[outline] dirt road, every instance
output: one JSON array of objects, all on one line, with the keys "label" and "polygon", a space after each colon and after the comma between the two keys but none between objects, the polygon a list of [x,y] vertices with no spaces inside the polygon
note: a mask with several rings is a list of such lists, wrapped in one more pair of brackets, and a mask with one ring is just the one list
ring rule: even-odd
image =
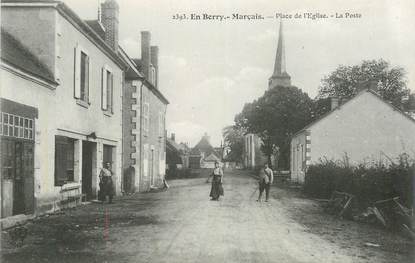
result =
[{"label": "dirt road", "polygon": [[[394,262],[410,260],[411,254],[399,255],[392,253],[384,253],[382,247],[359,251],[356,246],[347,246],[312,231],[298,219],[301,203],[296,198],[288,196],[282,189],[273,188],[273,197],[269,203],[255,203],[256,195],[252,195],[257,186],[255,180],[244,172],[225,173],[225,196],[218,202],[209,200],[208,196],[210,185],[205,183],[205,178],[170,181],[171,188],[164,192],[141,194],[123,197],[110,205],[92,204],[66,211],[62,214],[42,218],[28,225],[29,234],[21,248],[11,245],[9,234],[2,232],[2,262],[262,262]],[[302,217],[307,217],[307,211],[303,211]],[[290,200],[296,200],[295,207]]]}]

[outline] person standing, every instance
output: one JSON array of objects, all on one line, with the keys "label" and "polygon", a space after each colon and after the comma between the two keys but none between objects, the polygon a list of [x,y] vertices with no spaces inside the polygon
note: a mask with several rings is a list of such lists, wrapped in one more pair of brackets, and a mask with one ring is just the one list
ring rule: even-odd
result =
[{"label": "person standing", "polygon": [[109,203],[112,203],[114,193],[113,182],[112,177],[113,173],[111,170],[111,165],[108,161],[103,168],[102,168],[99,176],[100,180],[99,187],[100,185],[100,190],[99,199],[100,201],[105,202],[107,195],[109,198]]},{"label": "person standing", "polygon": [[259,196],[257,201],[260,202],[261,200],[262,195],[265,189],[265,191],[266,197],[265,202],[268,202],[269,198],[269,195],[270,187],[273,182],[273,172],[271,168],[270,170],[268,163],[265,163],[264,168],[260,170],[259,179]]},{"label": "person standing", "polygon": [[218,162],[215,162],[215,167],[211,175],[210,176],[207,181],[209,181],[209,178],[213,176],[210,194],[211,200],[213,200],[218,201],[220,196],[223,196],[224,194],[223,185],[222,187],[223,179],[223,171],[220,167]]}]

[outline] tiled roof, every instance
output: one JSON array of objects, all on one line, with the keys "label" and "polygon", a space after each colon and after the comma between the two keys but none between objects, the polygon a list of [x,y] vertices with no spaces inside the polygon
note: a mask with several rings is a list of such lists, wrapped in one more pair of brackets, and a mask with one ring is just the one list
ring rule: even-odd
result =
[{"label": "tiled roof", "polygon": [[20,69],[37,77],[39,77],[52,83],[57,84],[52,73],[43,63],[39,61],[37,57],[30,52],[24,45],[14,38],[11,34],[7,32],[2,28],[1,33],[1,59],[14,66]]},{"label": "tiled roof", "polygon": [[317,119],[313,121],[297,132],[292,135],[292,138],[305,131],[319,122],[323,119],[332,114],[335,110],[336,109],[340,109],[346,104],[365,93],[369,93],[373,95],[378,99],[393,109],[401,114],[408,119],[413,122],[415,122],[415,120],[407,114],[397,107],[383,99],[381,95],[380,95],[375,91],[369,88],[365,89],[363,89],[354,96],[352,97],[348,100],[334,109],[331,110],[321,116]]},{"label": "tiled roof", "polygon": [[194,155],[200,154],[201,152],[205,153],[205,156],[208,156],[212,154],[219,158],[218,154],[215,150],[211,145],[209,141],[207,136],[203,136],[202,138],[196,146],[191,150],[191,154]]},{"label": "tiled roof", "polygon": [[102,25],[98,20],[85,20],[85,23],[89,25],[102,39],[105,39],[105,30]]}]

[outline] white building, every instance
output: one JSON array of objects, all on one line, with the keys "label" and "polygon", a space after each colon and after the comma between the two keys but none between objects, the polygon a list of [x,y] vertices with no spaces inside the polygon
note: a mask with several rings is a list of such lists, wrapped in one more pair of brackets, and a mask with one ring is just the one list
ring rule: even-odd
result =
[{"label": "white building", "polygon": [[[1,12],[2,36],[7,35],[8,46],[2,45],[1,78],[1,96],[7,107],[1,109],[3,130],[1,134],[2,154],[1,158],[2,184],[2,217],[25,213],[52,211],[79,202],[83,195],[86,199],[95,199],[98,188],[98,175],[104,162],[111,162],[114,175],[116,194],[120,193],[121,183],[122,95],[123,72],[124,64],[119,58],[110,37],[104,40],[62,2],[42,1],[6,1],[1,2]],[[13,53],[25,54],[13,59]],[[30,189],[18,190],[21,185]],[[19,179],[25,181],[22,185]]]},{"label": "white building", "polygon": [[321,159],[336,160],[344,160],[353,165],[375,161],[389,163],[405,152],[415,159],[415,120],[384,100],[376,92],[369,90],[363,90],[350,100],[339,106],[335,107],[323,117],[310,124],[294,135],[291,141],[291,177],[292,181],[303,183],[308,165],[318,163]]}]

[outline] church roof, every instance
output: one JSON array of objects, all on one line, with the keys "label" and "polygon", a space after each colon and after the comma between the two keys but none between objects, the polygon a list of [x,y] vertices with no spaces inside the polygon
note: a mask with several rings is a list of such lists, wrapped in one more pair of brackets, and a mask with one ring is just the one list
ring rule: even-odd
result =
[{"label": "church roof", "polygon": [[285,51],[285,47],[283,31],[283,26],[282,21],[280,21],[279,34],[277,50],[275,60],[273,76],[279,76],[283,73],[289,74],[286,73],[286,66]]}]

